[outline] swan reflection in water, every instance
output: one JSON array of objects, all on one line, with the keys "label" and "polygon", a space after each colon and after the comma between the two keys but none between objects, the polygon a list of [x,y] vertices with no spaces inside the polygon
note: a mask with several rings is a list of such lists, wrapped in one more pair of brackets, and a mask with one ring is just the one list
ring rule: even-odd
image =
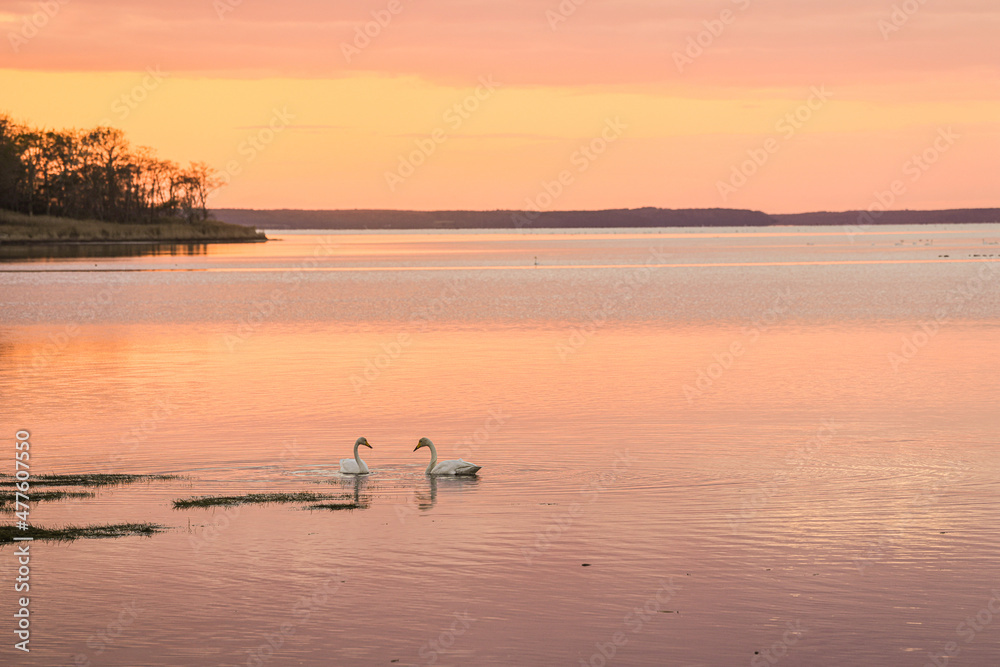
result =
[{"label": "swan reflection in water", "polygon": [[[341,485],[345,491],[353,491],[353,496],[345,496],[340,502],[334,504],[341,505],[336,509],[369,509],[373,496],[369,493],[362,493],[369,483],[369,479],[367,475],[353,475],[350,477],[339,480]],[[350,497],[353,500],[345,503]],[[330,509],[334,509],[331,505]]]},{"label": "swan reflection in water", "polygon": [[[438,476],[428,475],[414,488],[405,495],[401,505],[397,505],[397,512],[402,521],[407,514],[428,511],[437,504],[439,491],[444,495],[473,491],[481,482],[476,476]],[[338,483],[346,493],[334,502],[312,506],[313,509],[369,509],[380,490],[386,491],[379,482],[368,475],[351,475],[338,479]]]},{"label": "swan reflection in water", "polygon": [[445,494],[454,492],[459,493],[467,490],[472,491],[479,485],[480,481],[476,476],[442,476],[428,475],[426,479],[428,484],[426,490],[412,491],[406,503],[411,509],[425,511],[432,509],[437,502],[437,497],[439,486]]}]

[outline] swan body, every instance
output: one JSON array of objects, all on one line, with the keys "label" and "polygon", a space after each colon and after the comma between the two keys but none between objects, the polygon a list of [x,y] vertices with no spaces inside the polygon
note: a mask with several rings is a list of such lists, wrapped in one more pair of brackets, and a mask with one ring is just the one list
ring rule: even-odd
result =
[{"label": "swan body", "polygon": [[370,471],[367,465],[360,457],[358,453],[359,446],[364,446],[372,448],[365,437],[359,437],[354,446],[354,459],[346,458],[340,460],[340,472],[348,474],[368,474]]},{"label": "swan body", "polygon": [[475,475],[482,467],[468,462],[461,459],[438,461],[436,449],[432,441],[425,437],[419,440],[413,452],[423,447],[428,447],[431,451],[431,460],[425,471],[429,475]]}]

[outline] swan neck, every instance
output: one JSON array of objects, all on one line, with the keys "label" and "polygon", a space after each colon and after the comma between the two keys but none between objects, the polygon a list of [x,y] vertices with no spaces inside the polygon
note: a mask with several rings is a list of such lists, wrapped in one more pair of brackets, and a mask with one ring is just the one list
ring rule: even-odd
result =
[{"label": "swan neck", "polygon": [[432,442],[427,445],[431,451],[431,459],[429,464],[426,470],[426,474],[432,472],[437,461],[437,455],[436,448]]},{"label": "swan neck", "polygon": [[362,463],[359,454],[359,449],[360,443],[356,443],[354,447],[354,458],[357,464],[359,469],[361,469]]}]

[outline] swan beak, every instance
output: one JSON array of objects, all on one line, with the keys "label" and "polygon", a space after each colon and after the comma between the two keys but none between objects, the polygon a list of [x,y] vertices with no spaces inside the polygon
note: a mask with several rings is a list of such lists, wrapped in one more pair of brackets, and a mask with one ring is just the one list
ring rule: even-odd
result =
[{"label": "swan beak", "polygon": [[369,443],[365,442],[366,443],[361,443],[365,446],[371,449],[373,449],[373,448]]},{"label": "swan beak", "polygon": [[415,447],[413,451],[415,452],[416,451],[425,445],[418,443],[416,447]]}]

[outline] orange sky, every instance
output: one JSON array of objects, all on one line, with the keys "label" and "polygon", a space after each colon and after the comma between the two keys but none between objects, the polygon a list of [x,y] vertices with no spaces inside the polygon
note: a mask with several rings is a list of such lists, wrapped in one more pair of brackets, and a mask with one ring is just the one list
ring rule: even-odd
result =
[{"label": "orange sky", "polygon": [[999,206],[996,177],[1000,160],[999,7],[994,0],[827,1],[775,0],[367,0],[354,2],[219,0],[125,2],[121,0],[53,0],[46,2],[0,2],[0,111],[35,125],[62,128],[111,123],[171,160],[207,160],[230,180],[210,201],[216,207],[436,209],[670,207],[738,207],[780,212],[871,207],[882,193],[897,185],[890,209]]}]

